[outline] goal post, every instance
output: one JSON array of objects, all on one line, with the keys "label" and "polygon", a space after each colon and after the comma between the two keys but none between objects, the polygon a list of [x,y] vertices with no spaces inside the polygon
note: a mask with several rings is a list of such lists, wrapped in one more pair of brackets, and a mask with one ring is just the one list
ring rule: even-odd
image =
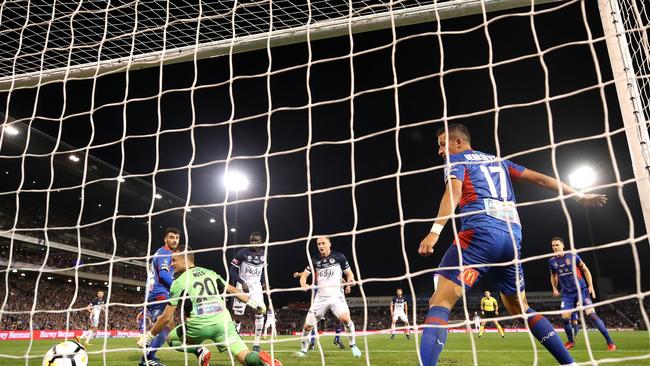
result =
[{"label": "goal post", "polygon": [[[642,13],[641,3],[634,0],[598,0],[598,4],[608,53],[629,149],[632,165],[645,223],[646,234],[650,236],[650,139],[648,131],[650,127],[650,102],[647,98],[650,91],[650,48],[648,41],[650,22],[650,15],[647,9],[645,14]],[[630,41],[636,33],[639,43],[636,47],[636,61],[632,58],[630,50],[633,46]],[[629,12],[623,12],[620,3],[627,3]],[[644,87],[645,94],[641,92],[640,82]]]},{"label": "goal post", "polygon": [[[46,63],[44,69],[20,74],[9,74],[0,70],[0,92],[18,88],[27,88],[51,82],[80,79],[158,66],[162,64],[172,64],[237,53],[293,44],[307,41],[307,31],[311,41],[390,28],[426,22],[518,8],[535,6],[565,0],[459,0],[437,1],[422,2],[428,5],[396,7],[402,2],[396,1],[392,12],[389,8],[389,4],[380,4],[383,11],[366,15],[341,16],[295,27],[283,28],[269,32],[261,27],[257,33],[242,36],[235,34],[231,37],[219,39],[209,42],[202,42],[136,55],[126,51],[119,57],[106,60],[94,60],[89,58],[87,62],[77,65],[72,64],[64,67],[48,68]],[[237,13],[237,7],[230,13]],[[198,17],[197,24],[202,20]],[[132,37],[136,38],[135,31]],[[360,12],[355,9],[354,13]]]}]

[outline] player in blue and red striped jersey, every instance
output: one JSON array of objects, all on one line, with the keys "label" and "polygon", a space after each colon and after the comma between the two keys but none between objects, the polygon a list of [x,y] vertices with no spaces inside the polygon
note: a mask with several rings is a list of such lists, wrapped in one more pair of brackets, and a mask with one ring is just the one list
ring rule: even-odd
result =
[{"label": "player in blue and red striped jersey", "polygon": [[[449,247],[441,262],[439,267],[455,267],[473,265],[461,272],[457,269],[438,270],[439,280],[435,291],[429,302],[430,307],[425,322],[420,351],[422,361],[424,366],[435,366],[446,341],[449,313],[461,295],[463,286],[470,289],[482,275],[491,270],[505,307],[512,315],[525,314],[531,332],[562,365],[573,365],[574,361],[549,321],[529,307],[525,295],[522,267],[519,263],[493,267],[483,265],[513,261],[520,258],[521,226],[516,208],[512,182],[518,180],[532,183],[557,192],[562,188],[563,193],[576,195],[577,201],[586,206],[601,206],[606,203],[606,196],[594,194],[581,194],[560,181],[493,155],[473,150],[470,141],[470,134],[463,124],[450,124],[447,129],[441,128],[437,133],[439,147],[438,153],[446,162],[445,176],[446,190],[440,202],[438,214],[430,233],[423,239],[418,250],[420,255],[427,256],[431,254],[442,230],[459,204],[461,213],[458,243]],[[459,251],[463,259],[459,263]]]},{"label": "player in blue and red striped jersey", "polygon": [[[173,279],[173,268],[171,265],[171,256],[173,251],[178,247],[180,240],[180,231],[175,228],[167,228],[164,233],[164,245],[158,249],[151,259],[148,268],[147,284],[146,288],[147,304],[147,315],[154,323],[163,312],[167,304],[169,297],[169,292]],[[155,356],[157,351],[164,343],[170,330],[169,326],[163,329],[152,341],[147,352],[141,359],[139,365],[142,366],[164,366]]]},{"label": "player in blue and red striped jersey", "polygon": [[[566,349],[570,349],[574,347],[574,330],[571,324],[571,318],[573,313],[581,298],[583,306],[589,306],[593,304],[591,299],[596,297],[591,274],[588,268],[578,254],[568,253],[564,251],[564,240],[560,237],[555,237],[551,239],[551,245],[555,256],[549,259],[549,264],[551,275],[551,282],[554,296],[562,296],[561,308],[564,327],[568,340],[565,344]],[[616,351],[616,346],[610,336],[604,323],[597,315],[592,307],[585,309],[585,313],[592,324],[601,332],[607,343],[607,347],[608,351]]]}]

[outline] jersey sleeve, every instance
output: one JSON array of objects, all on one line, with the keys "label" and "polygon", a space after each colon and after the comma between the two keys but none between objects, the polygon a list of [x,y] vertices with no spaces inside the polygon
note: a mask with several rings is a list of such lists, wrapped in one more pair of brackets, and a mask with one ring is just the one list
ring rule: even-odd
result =
[{"label": "jersey sleeve", "polygon": [[243,261],[245,257],[244,254],[244,250],[242,249],[240,249],[236,254],[234,258],[232,259],[231,264],[233,266],[239,268],[240,265]]},{"label": "jersey sleeve", "polygon": [[[308,273],[311,273],[311,267],[308,263],[305,269]],[[315,257],[313,257],[311,263],[314,264],[317,262],[317,258]]]},{"label": "jersey sleeve", "polygon": [[444,181],[446,182],[450,179],[459,179],[460,181],[464,181],[466,168],[465,164],[461,162],[453,160],[450,160],[451,165],[445,166],[444,173]]},{"label": "jersey sleeve", "polygon": [[183,282],[185,277],[183,276],[175,280],[172,284],[170,291],[170,295],[169,304],[176,307],[181,299],[183,291],[183,284],[180,282]]},{"label": "jersey sleeve", "polygon": [[347,259],[343,254],[339,253],[338,252],[337,260],[338,260],[342,270],[345,271],[349,269],[350,267],[349,263],[348,263]]},{"label": "jersey sleeve", "polygon": [[575,263],[576,267],[579,266],[582,262],[581,257],[577,254],[575,254]]},{"label": "jersey sleeve", "polygon": [[391,304],[394,304],[395,302],[395,298],[394,296],[391,300]]},{"label": "jersey sleeve", "polygon": [[523,166],[515,163],[509,160],[504,160],[503,163],[504,165],[507,169],[509,175],[512,181],[516,181],[521,175],[526,168]]},{"label": "jersey sleeve", "polygon": [[552,274],[556,274],[556,271],[553,265],[553,263],[552,259],[549,259],[549,265],[550,273]]}]

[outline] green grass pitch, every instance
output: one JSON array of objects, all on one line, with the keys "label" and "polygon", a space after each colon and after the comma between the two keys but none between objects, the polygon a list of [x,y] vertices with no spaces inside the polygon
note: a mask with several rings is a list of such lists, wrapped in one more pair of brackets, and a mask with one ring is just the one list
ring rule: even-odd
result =
[{"label": "green grass pitch", "polygon": [[[326,365],[344,366],[351,365],[367,365],[366,356],[372,365],[417,365],[417,353],[414,339],[408,340],[401,334],[390,340],[386,334],[357,338],[357,342],[363,352],[362,359],[353,359],[349,349],[339,350],[332,342],[332,336],[324,336],[320,338]],[[527,333],[509,333],[504,340],[495,333],[487,333],[481,340],[474,337],[479,365],[533,365],[535,352]],[[605,343],[598,332],[589,332],[594,360],[599,360],[641,356],[647,358],[618,362],[617,365],[650,365],[650,339],[647,331],[615,332],[612,335],[619,348],[616,352],[605,352]],[[90,366],[103,365],[120,366],[127,365],[132,366],[137,365],[141,353],[134,349],[136,339],[109,339],[107,345],[108,352],[104,356],[101,352],[103,341],[97,340],[87,349],[90,353]],[[438,365],[473,365],[473,356],[469,336],[465,334],[450,334],[445,349]],[[276,357],[282,361],[285,366],[302,365],[322,365],[319,350],[311,351],[306,359],[292,359],[291,354],[298,349],[299,345],[295,338],[281,337],[275,347]],[[21,356],[25,354],[29,341],[6,341],[0,343],[0,366],[26,365],[25,359],[7,359],[7,355]],[[161,350],[158,355],[166,365],[185,365],[184,354],[171,350]],[[591,361],[586,349],[584,335],[580,332],[576,348],[571,351],[577,362]],[[58,341],[35,341],[30,354],[35,355],[43,354]],[[554,361],[546,351],[540,348],[536,341],[538,365],[555,365]],[[218,354],[214,348],[211,365],[232,365],[226,354]],[[28,365],[41,365],[40,357],[31,358]],[[188,365],[196,365],[196,358],[191,354],[188,359]],[[263,348],[268,350],[269,346],[264,344]],[[370,353],[365,351],[366,343]]]}]

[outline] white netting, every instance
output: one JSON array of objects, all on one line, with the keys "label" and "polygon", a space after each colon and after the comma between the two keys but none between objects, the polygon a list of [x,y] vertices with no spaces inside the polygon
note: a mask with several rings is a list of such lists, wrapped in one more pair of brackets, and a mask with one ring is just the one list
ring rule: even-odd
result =
[{"label": "white netting", "polygon": [[[503,0],[396,1],[144,1],[6,1],[0,4],[0,83],[4,124],[0,141],[1,256],[0,365],[41,357],[53,342],[38,340],[52,330],[78,330],[87,328],[85,308],[98,289],[106,291],[108,306],[98,327],[112,336],[127,335],[144,303],[144,272],[166,226],[180,226],[183,240],[193,247],[201,264],[225,276],[234,250],[244,246],[251,230],[263,232],[267,297],[279,311],[280,332],[298,331],[306,314],[298,303],[309,300],[288,277],[312,262],[314,236],[330,235],[335,249],[346,254],[359,285],[350,303],[365,364],[417,363],[419,340],[400,349],[388,349],[377,341],[391,328],[385,312],[395,287],[402,286],[410,300],[409,318],[420,331],[432,289],[430,278],[444,250],[425,260],[417,257],[417,245],[427,231],[444,188],[435,130],[452,122],[466,123],[478,148],[563,179],[574,165],[590,160],[602,174],[593,190],[610,195],[609,211],[582,212],[563,193],[544,196],[516,187],[524,227],[523,259],[530,301],[558,324],[559,306],[548,293],[548,242],[553,235],[567,235],[567,248],[581,254],[593,270],[600,295],[594,303],[610,328],[646,330],[630,350],[603,356],[593,338],[577,360],[589,364],[611,361],[633,364],[649,357],[647,304],[647,218],[642,213],[648,200],[648,122],[650,118],[650,7],[641,0],[618,0],[619,15],[609,2]],[[121,364],[120,354],[141,355],[131,344],[102,337],[90,352],[91,364]],[[472,336],[442,354],[453,363],[479,365],[481,346]],[[455,328],[469,330],[478,299],[476,292],[466,292],[450,318]],[[252,187],[242,192],[224,191],[219,176],[234,171],[248,172]],[[262,344],[284,361],[298,346],[296,336]],[[544,364],[551,359],[533,338],[524,340],[526,363]],[[625,83],[632,98],[633,117],[616,103],[615,87]],[[321,342],[320,356],[307,361],[316,364],[346,364]],[[613,13],[618,35],[602,31],[598,10]],[[445,246],[457,235],[458,225],[449,224],[438,246]],[[612,80],[610,63],[627,71],[627,77]],[[501,316],[513,328],[525,327],[519,316]],[[7,346],[12,334],[29,338],[29,343]],[[629,56],[605,47],[614,38]],[[164,353],[175,362],[193,363],[194,359]],[[642,153],[632,156],[635,175],[628,161],[632,144]]]}]

